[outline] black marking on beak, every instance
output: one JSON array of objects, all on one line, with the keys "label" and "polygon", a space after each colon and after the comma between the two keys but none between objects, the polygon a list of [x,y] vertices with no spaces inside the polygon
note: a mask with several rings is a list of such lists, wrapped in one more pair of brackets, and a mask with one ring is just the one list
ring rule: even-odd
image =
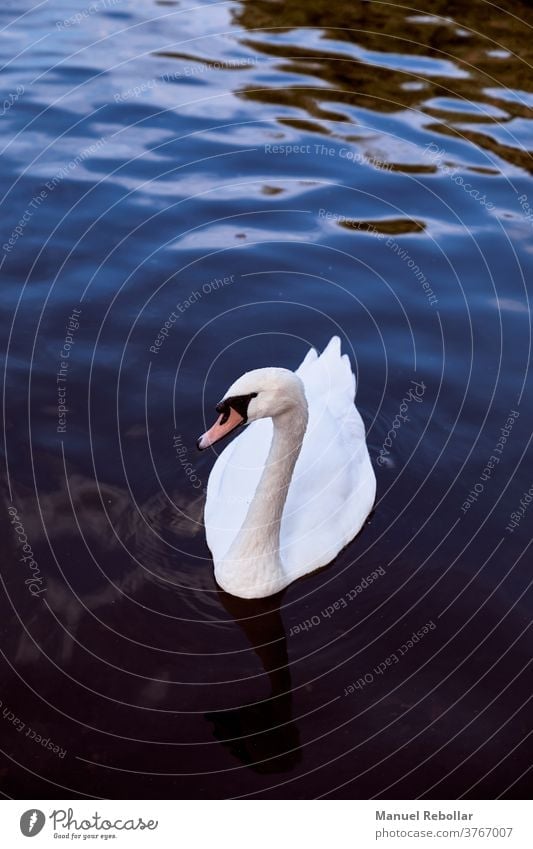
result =
[{"label": "black marking on beak", "polygon": [[215,408],[217,413],[222,414],[221,424],[225,424],[229,417],[230,413],[230,404],[228,398],[218,403]]},{"label": "black marking on beak", "polygon": [[234,396],[224,399],[216,405],[216,411],[223,416],[220,424],[224,424],[229,418],[230,407],[234,409],[243,419],[243,425],[248,421],[248,407],[251,399],[257,397],[258,392],[254,392],[246,395]]}]

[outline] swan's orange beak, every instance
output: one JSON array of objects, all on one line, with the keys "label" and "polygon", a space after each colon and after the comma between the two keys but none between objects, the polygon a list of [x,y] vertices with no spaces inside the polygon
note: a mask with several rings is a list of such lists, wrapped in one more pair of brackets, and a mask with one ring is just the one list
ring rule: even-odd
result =
[{"label": "swan's orange beak", "polygon": [[229,405],[219,417],[213,426],[200,437],[197,442],[197,449],[203,450],[211,446],[226,436],[245,421],[244,417],[237,412]]}]

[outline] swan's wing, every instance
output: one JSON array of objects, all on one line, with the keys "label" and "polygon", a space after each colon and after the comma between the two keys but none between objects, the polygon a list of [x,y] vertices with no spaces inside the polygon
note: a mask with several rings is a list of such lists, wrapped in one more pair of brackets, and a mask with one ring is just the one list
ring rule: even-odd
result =
[{"label": "swan's wing", "polygon": [[283,516],[281,532],[282,557],[288,571],[296,577],[330,561],[358,532],[371,509],[375,498],[376,483],[366,444],[364,424],[354,404],[355,380],[348,357],[341,354],[340,339],[334,336],[320,357],[307,356],[298,370],[304,384],[309,406],[309,423],[291,483]]}]

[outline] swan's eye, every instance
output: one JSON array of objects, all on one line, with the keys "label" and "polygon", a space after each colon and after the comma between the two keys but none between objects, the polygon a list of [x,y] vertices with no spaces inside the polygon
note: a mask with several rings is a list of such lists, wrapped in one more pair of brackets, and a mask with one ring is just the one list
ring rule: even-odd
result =
[{"label": "swan's eye", "polygon": [[220,424],[224,424],[228,421],[230,413],[230,404],[228,400],[220,401],[216,406],[216,411],[220,414],[222,414],[222,419],[220,420]]},{"label": "swan's eye", "polygon": [[222,418],[219,424],[223,424],[227,422],[230,415],[230,407],[240,415],[245,423],[247,419],[248,406],[252,398],[258,397],[256,392],[240,396],[234,396],[225,399],[217,404],[216,409],[218,413],[222,414]]}]

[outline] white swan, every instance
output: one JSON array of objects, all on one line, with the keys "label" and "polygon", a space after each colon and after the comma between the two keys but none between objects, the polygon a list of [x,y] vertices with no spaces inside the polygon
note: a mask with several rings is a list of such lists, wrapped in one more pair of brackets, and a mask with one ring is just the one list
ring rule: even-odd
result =
[{"label": "white swan", "polygon": [[216,581],[223,590],[242,598],[261,598],[276,593],[296,579],[329,563],[359,531],[375,502],[376,481],[366,445],[364,424],[354,404],[355,378],[347,355],[341,356],[340,338],[334,336],[321,356],[312,348],[296,372],[281,368],[262,368],[245,373],[230,387],[216,408],[220,415],[216,423],[197,441],[201,451],[247,422],[253,422],[219,455],[208,480],[205,520],[207,542],[213,556]]}]

